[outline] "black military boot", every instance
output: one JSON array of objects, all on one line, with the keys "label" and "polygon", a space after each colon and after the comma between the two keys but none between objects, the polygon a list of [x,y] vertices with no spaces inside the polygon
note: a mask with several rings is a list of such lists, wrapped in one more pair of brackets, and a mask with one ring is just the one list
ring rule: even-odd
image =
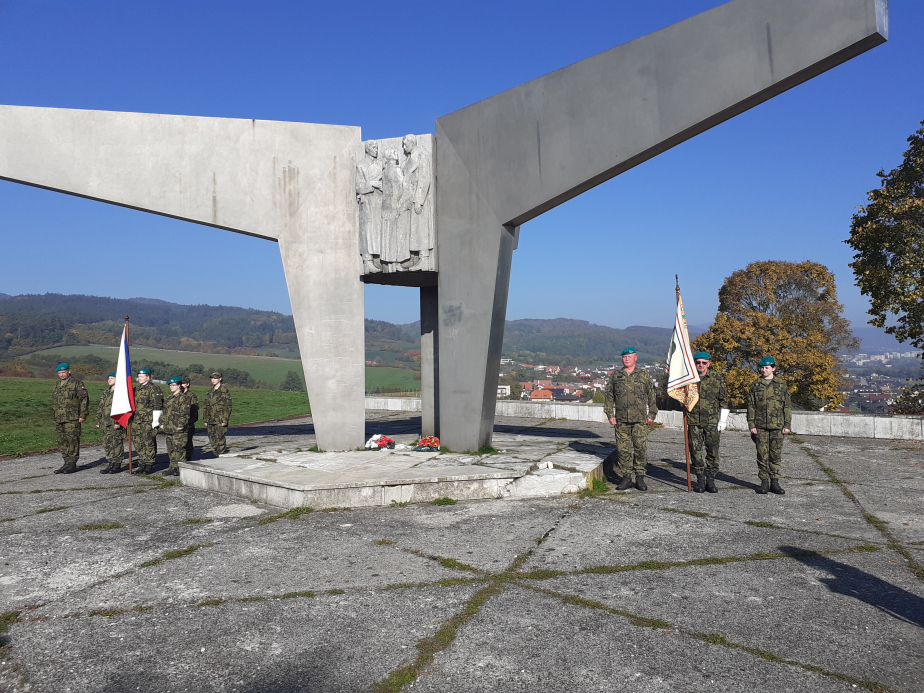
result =
[{"label": "black military boot", "polygon": [[122,471],[122,467],[121,462],[115,464],[110,467],[110,469],[109,473],[112,474],[117,474],[121,472]]},{"label": "black military boot", "polygon": [[100,474],[108,474],[112,473],[112,465],[108,465],[99,471]]},{"label": "black military boot", "polygon": [[636,477],[635,486],[637,490],[642,491],[647,491],[648,488],[645,482],[645,477],[637,475]]},{"label": "black military boot", "polygon": [[631,475],[626,475],[619,480],[616,490],[620,491],[624,491],[632,488],[633,484],[631,477]]},{"label": "black military boot", "polygon": [[705,492],[705,474],[697,473],[696,476],[696,481],[693,485],[693,491],[697,493],[701,493]]},{"label": "black military boot", "polygon": [[69,466],[66,462],[59,468],[53,471],[54,474],[59,474],[64,473],[65,469]]},{"label": "black military boot", "polygon": [[62,468],[61,473],[66,474],[76,473],[78,470],[76,461],[68,463]]},{"label": "black military boot", "polygon": [[760,488],[758,488],[756,492],[762,495],[766,495],[770,488],[770,481],[767,479],[762,479]]},{"label": "black military boot", "polygon": [[146,474],[147,472],[147,468],[143,466],[139,465],[132,472],[133,475],[137,475]]},{"label": "black military boot", "polygon": [[784,489],[780,486],[779,481],[776,477],[770,480],[769,491],[775,494],[781,495],[785,494]]},{"label": "black military boot", "polygon": [[705,490],[709,493],[717,493],[717,489],[714,482],[714,475],[707,472],[706,477]]}]

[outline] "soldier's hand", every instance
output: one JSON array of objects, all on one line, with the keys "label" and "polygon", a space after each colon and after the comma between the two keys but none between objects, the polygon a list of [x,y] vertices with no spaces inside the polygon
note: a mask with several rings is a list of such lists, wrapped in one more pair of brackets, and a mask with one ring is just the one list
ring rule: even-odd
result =
[{"label": "soldier's hand", "polygon": [[99,428],[100,428],[100,425],[98,424],[94,427]]},{"label": "soldier's hand", "polygon": [[651,425],[653,423],[653,419],[649,418],[646,418],[646,423],[647,425]]},{"label": "soldier's hand", "polygon": [[790,429],[785,428],[781,430],[784,435],[791,433]]},{"label": "soldier's hand", "polygon": [[78,421],[78,423],[80,423],[84,422],[85,419],[81,418],[79,418]]},{"label": "soldier's hand", "polygon": [[226,423],[221,423],[223,424],[219,424],[223,427],[227,427],[229,425]]},{"label": "soldier's hand", "polygon": [[614,426],[616,425],[617,421],[615,417],[609,419],[609,423]]},{"label": "soldier's hand", "polygon": [[756,435],[757,434],[757,430],[756,428],[753,428],[749,430],[752,435]]}]

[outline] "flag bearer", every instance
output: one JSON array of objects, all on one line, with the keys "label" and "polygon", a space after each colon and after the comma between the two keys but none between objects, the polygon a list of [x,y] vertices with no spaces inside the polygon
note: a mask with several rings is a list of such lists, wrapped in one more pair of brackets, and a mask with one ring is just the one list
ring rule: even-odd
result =
[{"label": "flag bearer", "polygon": [[211,388],[207,393],[203,415],[203,420],[207,428],[210,443],[215,454],[219,456],[226,453],[228,449],[226,444],[225,437],[232,409],[232,402],[230,392],[227,386],[222,383],[222,374],[219,370],[211,373]]},{"label": "flag bearer", "polygon": [[62,473],[67,474],[76,472],[80,448],[81,424],[89,415],[88,393],[83,382],[72,375],[68,363],[60,363],[56,368],[56,374],[60,378],[53,391],[53,412],[59,449],[63,457],[64,465],[53,472],[56,474]]},{"label": "flag bearer", "polygon": [[190,415],[190,401],[187,395],[183,392],[180,377],[173,377],[167,382],[171,393],[164,402],[164,413],[159,426],[165,432],[169,459],[169,467],[162,476],[179,476],[179,462],[185,460],[186,456],[187,431]]},{"label": "flag bearer", "polygon": [[116,379],[116,373],[109,373],[108,378],[109,389],[103,392],[98,407],[96,418],[96,427],[102,430],[105,453],[108,464],[104,469],[100,470],[100,474],[114,474],[120,472],[124,451],[124,443],[125,429],[110,417]]},{"label": "flag bearer", "polygon": [[747,424],[757,449],[758,474],[762,484],[756,493],[763,494],[770,492],[781,495],[785,493],[779,483],[783,437],[790,432],[792,412],[789,388],[785,382],[774,376],[776,368],[774,357],[763,357],[759,363],[760,377],[750,387],[747,399]]},{"label": "flag bearer", "polygon": [[182,390],[186,394],[190,401],[190,414],[187,432],[187,440],[185,448],[185,457],[186,461],[192,460],[194,449],[193,439],[195,432],[195,424],[198,420],[199,416],[199,402],[196,394],[190,390],[190,380],[188,376],[183,376],[181,383]]},{"label": "flag bearer", "polygon": [[147,474],[152,471],[157,453],[156,428],[159,424],[159,419],[163,411],[164,401],[163,391],[156,384],[152,383],[151,371],[145,367],[138,371],[137,378],[138,385],[134,389],[135,410],[132,421],[133,442],[137,451],[139,464],[135,474]]},{"label": "flag bearer", "polygon": [[648,490],[645,481],[647,461],[648,427],[654,420],[657,414],[656,393],[651,377],[644,371],[636,370],[637,354],[633,346],[622,351],[623,368],[613,372],[606,386],[604,410],[606,417],[614,427],[618,457],[619,490],[627,490],[633,485],[632,474],[635,473],[635,487],[642,492]]},{"label": "flag bearer", "polygon": [[698,478],[692,490],[698,493],[717,493],[714,480],[719,468],[719,456],[720,432],[725,428],[728,411],[728,396],[724,378],[720,375],[709,371],[711,355],[706,352],[699,352],[694,355],[694,361],[700,380],[698,387],[699,399],[687,416],[690,453],[693,469]]}]

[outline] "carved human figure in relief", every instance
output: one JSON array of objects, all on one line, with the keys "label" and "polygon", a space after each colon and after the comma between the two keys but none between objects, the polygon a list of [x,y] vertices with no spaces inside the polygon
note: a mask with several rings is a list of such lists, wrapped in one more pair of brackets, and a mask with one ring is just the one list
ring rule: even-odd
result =
[{"label": "carved human figure in relief", "polygon": [[364,273],[375,273],[381,271],[375,264],[381,254],[382,238],[383,170],[378,158],[379,146],[377,141],[367,141],[365,145],[365,158],[356,166],[355,179],[356,198],[359,205],[359,220],[360,248]]},{"label": "carved human figure in relief", "polygon": [[399,233],[399,217],[402,211],[401,206],[403,201],[404,185],[404,175],[398,164],[399,157],[397,151],[389,148],[385,153],[385,160],[382,181],[382,242],[380,258],[383,272],[392,272],[399,271],[401,262],[409,258],[408,243],[407,235]]},{"label": "carved human figure in relief", "polygon": [[399,226],[400,233],[408,238],[409,259],[403,259],[404,268],[415,267],[420,270],[430,270],[430,255],[434,245],[433,232],[432,195],[430,194],[432,178],[431,158],[418,146],[416,136],[409,134],[404,137],[402,142],[406,158],[401,166],[404,179],[404,192],[401,207],[401,222]]}]

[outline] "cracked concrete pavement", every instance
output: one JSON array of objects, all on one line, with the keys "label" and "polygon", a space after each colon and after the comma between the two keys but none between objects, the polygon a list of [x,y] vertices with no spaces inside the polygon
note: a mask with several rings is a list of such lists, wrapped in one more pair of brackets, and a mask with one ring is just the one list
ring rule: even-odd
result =
[{"label": "cracked concrete pavement", "polygon": [[[569,691],[924,691],[924,446],[919,442],[793,436],[783,447],[784,496],[758,496],[754,446],[745,434],[725,432],[718,494],[687,493],[682,434],[663,428],[651,434],[649,492],[607,490],[559,497],[290,512],[181,486],[159,476],[99,475],[101,448],[84,448],[80,473],[53,476],[60,457],[46,455],[0,461],[0,610],[3,628],[0,690],[11,691]],[[540,460],[603,459],[613,448],[611,427],[585,422],[497,419],[494,446],[504,453],[473,457],[474,464],[531,464]],[[233,428],[228,438],[235,450],[308,449],[315,443],[310,418]],[[366,428],[402,441],[419,432],[419,418],[373,412]]]}]

